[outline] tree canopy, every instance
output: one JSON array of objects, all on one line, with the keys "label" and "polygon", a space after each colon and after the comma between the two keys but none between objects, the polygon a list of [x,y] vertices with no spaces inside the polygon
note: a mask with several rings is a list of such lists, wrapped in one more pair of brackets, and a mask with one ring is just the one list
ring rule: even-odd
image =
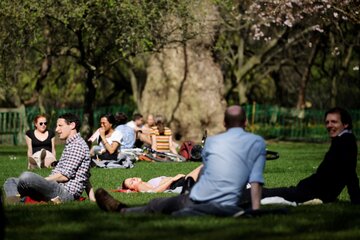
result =
[{"label": "tree canopy", "polygon": [[[204,51],[211,51],[214,60],[221,70],[224,78],[224,97],[228,103],[247,103],[253,101],[300,108],[309,107],[323,108],[339,104],[354,108],[360,107],[357,99],[360,95],[359,51],[360,45],[360,12],[358,1],[352,0],[337,1],[333,0],[276,0],[272,1],[206,0],[197,1],[191,0],[178,1],[164,0],[155,1],[149,0],[83,0],[79,1],[33,0],[14,1],[2,0],[0,4],[0,101],[2,106],[36,105],[42,108],[83,107],[88,116],[87,121],[92,125],[91,113],[94,107],[113,104],[129,104],[137,108],[141,103],[141,96],[147,81],[148,61],[152,55],[177,44],[183,45],[195,38],[198,44],[204,39]],[[213,20],[199,18],[199,12],[211,12],[216,16]],[[208,34],[205,21],[216,21],[214,32]],[[213,44],[205,40],[207,36],[213,37]],[[206,86],[206,81],[200,79],[198,83]],[[167,76],[165,83],[173,80]]]}]

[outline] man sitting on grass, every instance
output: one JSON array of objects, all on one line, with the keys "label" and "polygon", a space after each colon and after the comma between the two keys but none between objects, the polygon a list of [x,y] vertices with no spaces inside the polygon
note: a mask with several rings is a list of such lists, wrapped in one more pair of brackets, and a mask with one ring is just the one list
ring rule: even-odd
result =
[{"label": "man sitting on grass", "polygon": [[[325,125],[331,140],[331,145],[323,160],[314,174],[302,180],[294,187],[285,187],[268,189],[264,188],[262,198],[279,196],[288,201],[299,203],[303,203],[315,199],[320,199],[323,203],[334,202],[346,186],[352,203],[356,204],[360,204],[360,193],[359,182],[356,171],[357,157],[357,144],[356,139],[352,131],[352,120],[350,114],[344,109],[338,107],[328,110],[325,114]],[[246,195],[249,197],[249,191]]]},{"label": "man sitting on grass", "polygon": [[98,206],[104,211],[117,212],[124,214],[129,213],[156,213],[171,214],[179,216],[202,215],[231,216],[242,210],[238,205],[243,190],[249,181],[251,185],[252,209],[259,209],[260,203],[262,185],[264,181],[263,174],[266,153],[264,140],[259,136],[244,131],[246,120],[245,111],[239,106],[232,106],[226,109],[224,121],[227,131],[221,134],[208,138],[206,142],[202,153],[204,166],[200,174],[199,180],[195,184],[189,194],[179,195],[174,197],[153,199],[146,206],[128,208],[126,205],[116,200],[107,192],[101,188],[96,191],[95,195]]},{"label": "man sitting on grass", "polygon": [[27,196],[36,201],[47,201],[62,202],[75,200],[79,198],[85,188],[89,183],[90,171],[89,173],[90,166],[89,149],[85,141],[78,132],[80,128],[80,122],[77,116],[70,113],[61,115],[58,119],[56,130],[61,140],[66,140],[65,148],[58,163],[49,176],[44,178],[41,176],[32,172],[25,172],[21,174],[19,178],[8,178],[4,184],[4,189],[6,196],[6,201],[9,203],[14,203],[19,202],[21,197]]}]

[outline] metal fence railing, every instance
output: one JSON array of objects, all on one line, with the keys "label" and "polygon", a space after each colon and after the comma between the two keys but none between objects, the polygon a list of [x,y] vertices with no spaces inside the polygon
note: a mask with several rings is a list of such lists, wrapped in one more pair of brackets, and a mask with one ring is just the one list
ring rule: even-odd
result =
[{"label": "metal fence railing", "polygon": [[[248,119],[248,130],[258,134],[267,139],[292,140],[301,141],[327,141],[328,137],[324,125],[324,115],[325,111],[321,110],[306,109],[302,110],[292,109],[269,105],[254,104],[249,104],[244,106]],[[23,107],[18,109],[0,109],[0,144],[12,144],[22,143],[23,137],[26,130],[34,128],[32,121],[36,115],[40,114],[40,109],[35,107],[29,107],[25,109]],[[125,112],[130,118],[134,109],[125,105],[112,105],[110,106],[96,108],[93,113],[95,129],[99,126],[99,119],[102,114],[108,113]],[[57,117],[66,112],[71,112],[79,116],[82,122],[84,117],[84,112],[82,108],[73,109],[47,109],[49,127],[54,128],[56,124]],[[356,136],[360,136],[360,110],[350,110],[353,120],[353,130]],[[8,112],[18,112],[20,117],[20,122],[15,124],[14,121],[19,121],[9,116],[14,116]],[[15,129],[19,131],[17,135],[14,134]],[[14,122],[6,123],[10,120]],[[7,130],[12,126],[10,131]]]},{"label": "metal fence railing", "polygon": [[[324,126],[324,117],[325,111],[320,110],[306,109],[301,110],[285,108],[276,106],[262,105],[254,103],[254,104],[245,105],[244,107],[247,113],[248,119],[248,126],[250,130],[266,138],[274,138],[288,140],[313,141],[325,141],[329,139]],[[360,136],[360,110],[350,110],[353,120],[353,130],[356,136]]]}]

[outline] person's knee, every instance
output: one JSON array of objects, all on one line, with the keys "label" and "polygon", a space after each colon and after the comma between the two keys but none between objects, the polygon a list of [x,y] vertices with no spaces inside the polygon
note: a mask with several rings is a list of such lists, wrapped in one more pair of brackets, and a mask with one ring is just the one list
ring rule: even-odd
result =
[{"label": "person's knee", "polygon": [[15,177],[11,177],[7,179],[6,180],[4,183],[4,185],[8,185],[6,184],[14,182],[16,181],[16,178]]},{"label": "person's knee", "polygon": [[6,191],[9,187],[10,186],[14,185],[15,184],[16,186],[17,182],[17,178],[12,177],[7,179],[6,180],[3,185],[3,189]]},{"label": "person's knee", "polygon": [[19,180],[19,184],[31,182],[31,181],[33,178],[35,174],[31,172],[24,172],[20,175]]}]

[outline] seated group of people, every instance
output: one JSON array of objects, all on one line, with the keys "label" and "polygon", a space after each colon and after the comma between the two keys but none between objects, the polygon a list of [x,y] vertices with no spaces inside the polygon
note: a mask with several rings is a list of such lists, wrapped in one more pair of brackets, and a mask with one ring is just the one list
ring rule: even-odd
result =
[{"label": "seated group of people", "polygon": [[[233,216],[242,211],[245,202],[250,203],[251,209],[256,210],[260,208],[260,199],[267,197],[278,196],[290,201],[301,203],[313,199],[319,199],[325,203],[336,201],[343,189],[347,187],[351,202],[355,204],[360,204],[360,192],[358,176],[356,172],[357,156],[357,141],[352,131],[352,120],[350,114],[342,108],[332,108],[325,113],[324,120],[331,142],[329,150],[315,173],[299,182],[296,186],[279,188],[263,188],[264,182],[263,174],[266,160],[266,147],[264,139],[257,135],[245,131],[246,123],[246,115],[244,109],[239,106],[230,106],[225,110],[224,123],[226,128],[225,132],[208,138],[202,152],[203,164],[186,176],[180,175],[171,178],[161,177],[145,182],[138,178],[129,178],[124,181],[123,188],[144,192],[150,191],[159,192],[168,189],[186,179],[192,179],[196,182],[189,192],[172,197],[152,199],[146,206],[130,207],[116,199],[103,188],[97,189],[95,193],[96,202],[101,209],[105,211],[117,212],[121,214],[132,213],[157,213],[170,214],[179,216],[200,215]],[[18,178],[9,178],[4,185],[7,200],[18,200],[18,196],[29,196],[35,200],[50,201],[58,198],[62,202],[78,199],[87,187],[89,182],[90,154],[89,148],[78,132],[80,125],[78,118],[70,113],[58,117],[56,131],[60,138],[66,141],[65,148],[58,163],[48,177],[44,178],[32,172],[25,172]],[[99,131],[100,136],[105,134],[105,140],[104,145],[111,145],[106,138],[106,133]],[[245,189],[249,183],[251,188]],[[105,120],[101,127],[106,125]]]},{"label": "seated group of people", "polygon": [[135,114],[132,121],[127,122],[127,116],[121,112],[114,115],[108,114],[101,116],[100,121],[101,127],[90,137],[89,141],[93,142],[97,142],[98,145],[93,146],[90,152],[92,158],[95,158],[101,160],[116,160],[118,157],[118,153],[123,150],[146,145],[157,151],[177,153],[173,143],[171,130],[167,127],[165,127],[164,119],[160,114],[155,117],[150,114],[147,118],[146,124],[143,124],[143,116],[140,114]]},{"label": "seated group of people", "polygon": [[[110,114],[102,115],[100,119],[100,128],[88,139],[91,143],[95,142],[96,145],[91,148],[90,153],[91,157],[103,160],[116,160],[121,150],[130,149],[144,145],[149,145],[152,149],[163,152],[170,152],[177,153],[172,138],[172,131],[167,127],[165,127],[164,119],[160,114],[155,117],[151,114],[148,115],[146,123],[143,123],[143,116],[138,113],[134,114],[133,119],[128,122],[128,118],[125,113],[119,112],[114,115]],[[25,137],[27,145],[28,167],[29,170],[37,168],[50,167],[54,166],[56,163],[55,134],[52,130],[47,128],[47,120],[46,116],[41,114],[35,117],[33,121],[34,126],[34,130],[28,130]]]}]

